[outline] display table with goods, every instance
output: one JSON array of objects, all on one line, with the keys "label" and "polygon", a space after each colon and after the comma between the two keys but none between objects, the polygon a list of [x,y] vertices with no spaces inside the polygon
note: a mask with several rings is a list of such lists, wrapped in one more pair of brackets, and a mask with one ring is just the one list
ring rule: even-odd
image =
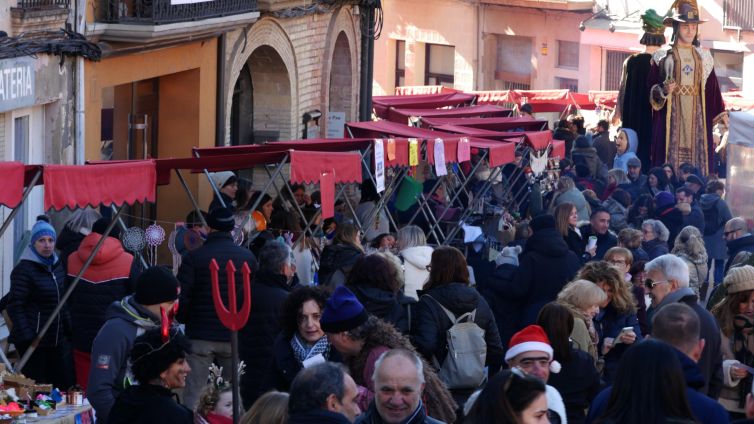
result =
[{"label": "display table with goods", "polygon": [[56,423],[85,424],[94,422],[91,407],[84,398],[83,393],[78,387],[72,387],[66,394],[48,384],[41,384],[21,374],[15,374],[7,372],[4,366],[0,364],[0,376],[2,383],[0,390],[0,424],[41,422],[50,423]]}]

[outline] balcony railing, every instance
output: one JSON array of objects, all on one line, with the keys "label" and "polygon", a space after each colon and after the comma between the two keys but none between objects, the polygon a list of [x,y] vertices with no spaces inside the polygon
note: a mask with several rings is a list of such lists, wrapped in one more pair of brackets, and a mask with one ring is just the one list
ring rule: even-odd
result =
[{"label": "balcony railing", "polygon": [[750,31],[754,30],[754,1],[750,0],[724,0],[724,27],[737,27],[743,30]]},{"label": "balcony railing", "polygon": [[18,9],[54,9],[59,8],[63,9],[69,7],[69,0],[18,0],[17,5]]},{"label": "balcony railing", "polygon": [[239,14],[257,11],[257,0],[216,0],[188,3],[184,0],[103,0],[107,6],[105,22],[118,23],[155,25],[199,20]]}]

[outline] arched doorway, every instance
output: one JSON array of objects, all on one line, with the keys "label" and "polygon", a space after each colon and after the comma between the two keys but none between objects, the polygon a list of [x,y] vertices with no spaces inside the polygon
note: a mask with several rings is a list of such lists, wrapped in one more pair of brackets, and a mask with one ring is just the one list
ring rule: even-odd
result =
[{"label": "arched doorway", "polygon": [[352,111],[353,94],[352,61],[350,48],[348,38],[345,32],[341,31],[337,36],[333,51],[331,68],[329,86],[329,97],[328,112],[345,112],[345,122],[353,120]]},{"label": "arched doorway", "polygon": [[[275,49],[267,45],[262,45],[253,51],[242,69],[234,91],[231,110],[231,141],[236,133],[240,135],[244,131],[235,131],[234,126],[251,132],[245,139],[240,138],[242,144],[258,144],[268,141],[286,140],[291,139],[291,110],[292,104],[290,75],[284,61]],[[237,119],[233,119],[236,110],[238,114]],[[244,94],[244,90],[249,90],[249,95]],[[245,71],[248,75],[248,82],[246,80]]]},{"label": "arched doorway", "polygon": [[247,64],[244,64],[234,87],[231,110],[230,123],[230,141],[231,145],[238,145],[253,144],[254,140],[254,120],[249,118],[253,116],[253,89],[251,77],[251,73]]}]

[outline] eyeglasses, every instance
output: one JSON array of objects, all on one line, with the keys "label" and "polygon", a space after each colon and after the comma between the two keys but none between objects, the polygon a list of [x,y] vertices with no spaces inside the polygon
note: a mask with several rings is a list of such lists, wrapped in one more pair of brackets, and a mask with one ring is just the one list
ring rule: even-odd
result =
[{"label": "eyeglasses", "polygon": [[669,281],[667,280],[654,281],[650,279],[646,279],[644,284],[645,284],[646,287],[651,290],[652,289],[657,285],[665,283],[669,283]]},{"label": "eyeglasses", "polygon": [[735,233],[739,231],[739,230],[735,229],[737,230],[726,231],[723,233],[725,237],[729,237],[728,236]]}]

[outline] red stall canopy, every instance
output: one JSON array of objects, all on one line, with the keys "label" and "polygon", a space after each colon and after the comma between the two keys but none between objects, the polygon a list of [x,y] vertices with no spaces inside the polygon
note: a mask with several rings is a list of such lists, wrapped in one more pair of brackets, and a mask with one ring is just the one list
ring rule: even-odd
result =
[{"label": "red stall canopy", "polygon": [[538,132],[527,132],[525,137],[528,144],[533,148],[537,150],[542,150],[547,148],[550,144],[552,140],[552,133],[549,131],[542,131]]},{"label": "red stall canopy", "polygon": [[423,118],[422,123],[430,127],[437,127],[443,125],[454,125],[484,129],[494,131],[510,131],[518,128],[522,128],[526,131],[538,131],[546,128],[547,122],[543,120],[538,120],[525,117],[495,117],[493,118]]},{"label": "red stall canopy", "polygon": [[387,119],[394,122],[401,123],[406,123],[410,117],[504,117],[511,116],[513,110],[493,105],[473,105],[475,106],[460,107],[445,109],[423,109],[391,108],[388,112]]},{"label": "red stall canopy", "polygon": [[[606,107],[614,109],[616,105],[618,96],[618,91],[604,91],[590,90],[588,93],[588,99],[592,104],[594,106]],[[580,104],[580,107],[587,109],[589,107]]]},{"label": "red stall canopy", "polygon": [[515,143],[503,143],[491,141],[476,140],[470,142],[471,148],[488,149],[489,153],[488,158],[489,166],[495,168],[493,167],[501,166],[514,161],[516,148]]},{"label": "red stall canopy", "polygon": [[214,172],[230,170],[246,169],[257,165],[274,164],[282,161],[286,156],[287,152],[282,151],[278,152],[274,152],[252,153],[194,158],[170,158],[156,159],[157,177],[157,185],[166,185],[170,183],[172,170],[177,169],[188,169],[194,172],[200,172],[203,170]]},{"label": "red stall canopy", "polygon": [[44,197],[45,209],[82,208],[87,206],[132,204],[136,202],[154,202],[156,193],[156,173],[155,162],[151,160],[141,161],[101,163],[94,166],[66,165],[44,165]]},{"label": "red stall canopy", "polygon": [[235,146],[227,146],[202,148],[194,147],[191,152],[197,153],[202,157],[238,154],[259,153],[285,151],[289,149],[311,151],[329,151],[340,152],[358,150],[362,150],[368,147],[372,143],[372,139],[364,138],[360,139],[352,138],[345,138],[343,139],[311,139],[271,142],[264,144],[259,144]]},{"label": "red stall canopy", "polygon": [[346,183],[353,182],[362,183],[361,162],[359,153],[310,152],[290,150],[291,177],[290,180],[294,183],[310,183],[319,182],[322,173],[327,172],[334,171],[335,182]]},{"label": "red stall canopy", "polygon": [[509,140],[518,137],[522,137],[526,132],[502,131],[495,131],[479,128],[468,127],[456,125],[441,125],[433,128],[436,130],[449,133],[460,134],[470,137],[477,137],[495,140]]},{"label": "red stall canopy", "polygon": [[385,118],[390,107],[399,108],[421,108],[432,109],[449,106],[455,106],[471,104],[475,100],[476,96],[472,94],[460,93],[452,92],[454,93],[447,93],[423,95],[401,96],[378,96],[373,98],[373,107],[378,117]]},{"label": "red stall canopy", "polygon": [[0,162],[0,173],[3,177],[3,183],[0,189],[0,204],[12,208],[16,208],[22,199],[25,183],[24,185],[25,168],[23,164],[19,162]]}]

